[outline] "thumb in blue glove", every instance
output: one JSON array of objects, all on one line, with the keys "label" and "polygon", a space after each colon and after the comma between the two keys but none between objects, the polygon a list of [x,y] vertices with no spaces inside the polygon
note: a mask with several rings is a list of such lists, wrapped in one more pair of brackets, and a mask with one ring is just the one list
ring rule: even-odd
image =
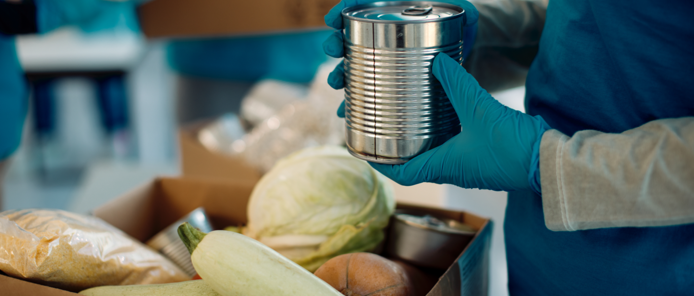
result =
[{"label": "thumb in blue glove", "polygon": [[531,116],[504,106],[488,94],[466,70],[446,54],[438,54],[433,63],[433,73],[442,85],[460,120],[462,128],[461,132],[440,146],[426,152],[401,165],[390,165],[371,163],[372,167],[402,185],[412,185],[423,182],[444,183],[456,185],[465,188],[474,188],[509,191],[532,189],[539,192],[539,144],[543,134],[549,127],[540,116]]}]

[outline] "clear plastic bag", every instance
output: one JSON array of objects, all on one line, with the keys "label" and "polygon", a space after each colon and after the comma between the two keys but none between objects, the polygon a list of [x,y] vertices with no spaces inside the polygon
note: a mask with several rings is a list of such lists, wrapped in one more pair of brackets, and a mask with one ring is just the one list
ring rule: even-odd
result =
[{"label": "clear plastic bag", "polygon": [[285,107],[282,111],[267,120],[257,127],[244,138],[246,147],[242,154],[247,162],[265,172],[269,171],[280,159],[304,148],[325,145],[342,145],[344,141],[344,121],[335,115],[337,105],[319,101],[308,101],[306,102],[298,102]]},{"label": "clear plastic bag", "polygon": [[306,99],[309,88],[305,85],[285,82],[271,79],[267,79],[259,82],[254,86],[244,98],[241,105],[241,117],[249,123],[251,127],[255,127],[281,110],[285,106],[292,103]]},{"label": "clear plastic bag", "polygon": [[269,171],[275,164],[280,159],[304,148],[325,145],[344,145],[344,119],[338,118],[335,112],[345,96],[342,90],[334,90],[327,83],[327,78],[338,62],[334,60],[321,65],[309,89],[308,98],[284,106],[278,113],[266,119],[258,125],[241,140],[243,145],[233,146],[244,148],[226,152],[231,154],[241,155],[247,162],[263,172]]},{"label": "clear plastic bag", "polygon": [[57,210],[28,209],[7,211],[0,213],[0,270],[11,276],[70,291],[79,291],[92,287],[107,285],[151,284],[177,282],[191,279],[170,261],[119,230],[98,218]]}]

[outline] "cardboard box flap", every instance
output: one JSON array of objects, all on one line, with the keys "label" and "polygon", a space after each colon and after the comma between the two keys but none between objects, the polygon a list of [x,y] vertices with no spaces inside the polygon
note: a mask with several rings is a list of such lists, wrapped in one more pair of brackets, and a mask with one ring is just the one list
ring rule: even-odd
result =
[{"label": "cardboard box flap", "polygon": [[161,178],[133,191],[94,210],[94,215],[111,224],[140,241],[145,242],[157,233],[198,207],[204,208],[213,225],[217,228],[240,225],[247,223],[246,209],[254,184],[246,182],[237,182],[206,180],[202,180],[194,178],[179,179],[171,178]]},{"label": "cardboard box flap", "polygon": [[193,178],[180,179],[162,178],[160,182],[159,193],[157,197],[157,204],[160,205],[157,214],[155,229],[158,231],[165,228],[198,207],[204,208],[213,226],[218,229],[230,226],[238,226],[247,223],[247,205],[254,185],[247,182],[227,182],[204,180]]},{"label": "cardboard box flap", "polygon": [[0,272],[0,288],[2,288],[0,294],[4,295],[21,296],[35,296],[40,295],[63,296],[73,296],[77,294],[62,290],[13,278],[5,275]]},{"label": "cardboard box flap", "polygon": [[152,197],[157,189],[157,182],[151,182],[133,190],[117,199],[111,201],[94,210],[93,215],[100,218],[138,240],[143,241],[155,234],[153,233],[154,217],[150,214],[154,212],[154,202]]},{"label": "cardboard box flap", "polygon": [[260,179],[262,174],[240,157],[233,157],[217,153],[213,153],[199,142],[197,136],[198,132],[207,125],[211,123],[210,121],[202,121],[184,128],[179,131],[179,141],[181,152],[181,162],[182,170],[186,176],[203,177],[210,179],[214,179],[240,181],[255,183]]}]

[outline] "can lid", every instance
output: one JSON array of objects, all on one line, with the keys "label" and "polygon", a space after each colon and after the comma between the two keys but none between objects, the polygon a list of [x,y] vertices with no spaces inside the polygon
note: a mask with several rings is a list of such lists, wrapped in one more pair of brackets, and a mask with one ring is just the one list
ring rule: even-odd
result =
[{"label": "can lid", "polygon": [[421,216],[402,213],[395,213],[394,218],[406,224],[419,228],[432,230],[445,233],[469,235],[474,235],[476,231],[470,226],[451,219],[444,219],[435,217],[428,215]]},{"label": "can lid", "polygon": [[423,22],[438,21],[463,15],[464,11],[461,7],[454,5],[445,3],[424,1],[394,1],[392,2],[376,2],[354,6],[343,9],[342,15],[350,19],[383,22]]}]

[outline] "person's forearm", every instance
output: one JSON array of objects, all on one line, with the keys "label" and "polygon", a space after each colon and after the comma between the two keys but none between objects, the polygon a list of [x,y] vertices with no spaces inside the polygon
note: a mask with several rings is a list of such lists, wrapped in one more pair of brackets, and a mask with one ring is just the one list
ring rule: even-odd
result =
[{"label": "person's forearm", "polygon": [[546,8],[549,0],[471,0],[479,12],[479,16],[477,38],[475,42],[475,48],[484,47],[515,47],[513,48],[535,45],[539,42],[545,19]]},{"label": "person's forearm", "polygon": [[567,231],[614,227],[637,227],[660,226],[694,223],[694,117],[656,120],[620,134],[610,134],[593,131],[580,131],[570,138],[555,130],[546,132],[542,140],[540,150],[540,169],[543,205],[546,225],[550,230]]}]

